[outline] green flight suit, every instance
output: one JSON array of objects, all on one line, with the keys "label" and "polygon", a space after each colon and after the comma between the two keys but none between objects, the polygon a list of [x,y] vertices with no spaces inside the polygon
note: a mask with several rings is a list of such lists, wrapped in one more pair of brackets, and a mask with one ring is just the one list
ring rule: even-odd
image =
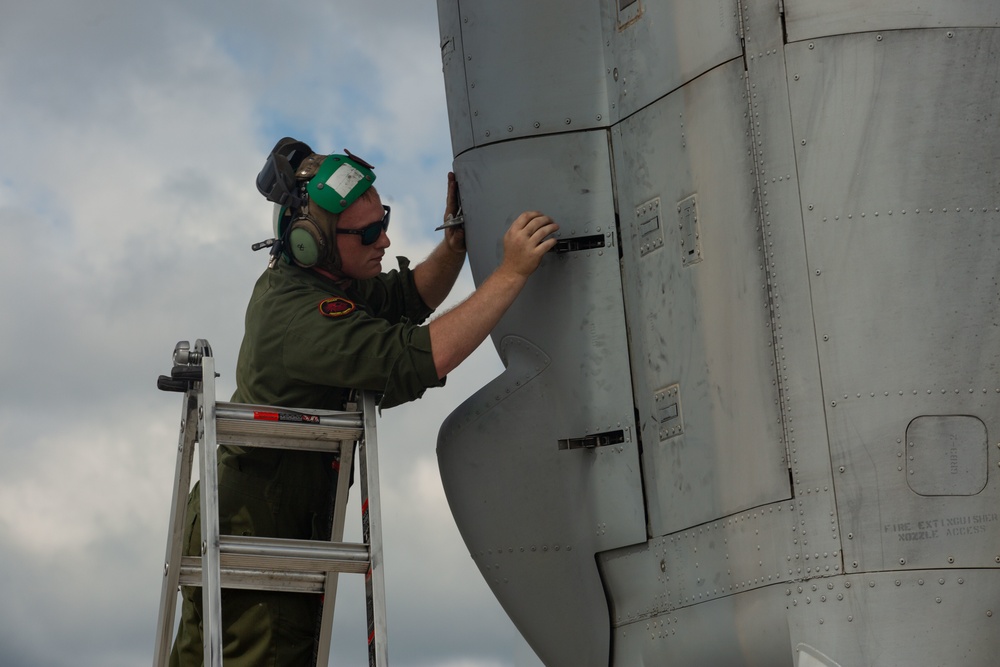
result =
[{"label": "green flight suit", "polygon": [[[426,388],[443,385],[433,364],[428,327],[418,325],[432,312],[418,294],[406,258],[399,258],[400,269],[342,287],[314,272],[283,263],[264,272],[256,284],[246,313],[245,332],[238,359],[234,402],[322,409],[342,409],[352,388],[381,392],[380,407],[391,407],[420,397]],[[329,539],[329,511],[336,481],[333,456],[325,453],[222,447],[219,456],[220,533],[306,539]],[[319,595],[225,589],[222,596],[223,654],[227,667],[298,667],[312,664],[320,601]],[[171,667],[200,667],[203,661],[201,588],[184,587],[180,628],[171,657]],[[196,486],[188,500],[187,554],[196,555],[200,552],[199,495]]]}]

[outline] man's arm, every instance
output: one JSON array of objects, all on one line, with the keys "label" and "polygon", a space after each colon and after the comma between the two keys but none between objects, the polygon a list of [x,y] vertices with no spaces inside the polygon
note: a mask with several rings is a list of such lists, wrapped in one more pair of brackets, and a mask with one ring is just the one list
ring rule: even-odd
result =
[{"label": "man's arm", "polygon": [[[464,228],[460,226],[445,228],[445,237],[426,259],[414,268],[413,273],[414,282],[421,297],[429,308],[435,309],[443,302],[452,289],[465,261],[466,253]],[[457,182],[453,173],[449,173],[445,217],[446,222],[450,216],[458,214],[459,207]]]},{"label": "man's arm", "polygon": [[431,322],[429,326],[432,354],[438,377],[443,378],[469,356],[486,338],[523,288],[531,274],[537,269],[546,253],[555,245],[556,240],[548,237],[559,228],[552,219],[537,212],[524,212],[514,221],[504,236],[504,257],[501,264],[469,298],[453,309]]}]

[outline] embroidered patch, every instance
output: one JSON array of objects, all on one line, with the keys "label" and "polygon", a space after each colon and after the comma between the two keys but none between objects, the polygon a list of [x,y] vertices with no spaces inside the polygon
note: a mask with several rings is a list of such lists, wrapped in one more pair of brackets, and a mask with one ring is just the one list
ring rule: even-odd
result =
[{"label": "embroidered patch", "polygon": [[340,317],[345,316],[353,312],[356,308],[356,304],[348,299],[340,297],[331,297],[320,302],[319,307],[321,314],[327,317]]}]

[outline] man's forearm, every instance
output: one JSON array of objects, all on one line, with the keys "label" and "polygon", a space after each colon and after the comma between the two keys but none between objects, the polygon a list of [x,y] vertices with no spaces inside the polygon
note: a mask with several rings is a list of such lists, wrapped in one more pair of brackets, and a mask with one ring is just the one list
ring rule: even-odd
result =
[{"label": "man's forearm", "polygon": [[545,255],[557,243],[550,235],[560,228],[552,219],[536,211],[526,211],[517,217],[504,235],[504,258],[500,265],[468,299],[430,324],[430,335],[433,358],[438,377],[442,378],[468,357],[486,338],[523,288],[531,274],[537,269]]},{"label": "man's forearm", "polygon": [[430,323],[430,335],[433,358],[439,378],[443,378],[469,356],[487,337],[527,282],[527,276],[501,268],[490,276],[467,300]]},{"label": "man's forearm", "polygon": [[446,241],[442,241],[425,260],[414,268],[413,275],[416,287],[426,305],[433,309],[437,308],[444,300],[452,289],[465,262],[466,253],[453,251]]}]

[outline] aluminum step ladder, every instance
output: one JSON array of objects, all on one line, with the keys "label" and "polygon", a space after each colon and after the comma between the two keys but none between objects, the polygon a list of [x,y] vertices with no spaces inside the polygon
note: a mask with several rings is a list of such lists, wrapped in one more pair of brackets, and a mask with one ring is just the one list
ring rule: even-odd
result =
[{"label": "aluminum step ladder", "polygon": [[[179,585],[202,587],[204,654],[204,667],[222,667],[221,588],[231,588],[324,594],[316,655],[319,667],[328,665],[339,572],[365,574],[369,667],[383,667],[388,663],[374,395],[362,392],[360,410],[343,412],[215,402],[215,366],[209,342],[199,339],[192,349],[188,341],[180,341],[174,349],[171,376],[159,376],[158,388],[184,394],[153,667],[166,667],[172,646]],[[218,515],[217,445],[339,452],[340,459],[330,541],[300,540],[220,535]],[[184,556],[183,534],[196,444],[199,450],[202,556]],[[355,442],[360,473],[363,543],[342,543]]]}]

